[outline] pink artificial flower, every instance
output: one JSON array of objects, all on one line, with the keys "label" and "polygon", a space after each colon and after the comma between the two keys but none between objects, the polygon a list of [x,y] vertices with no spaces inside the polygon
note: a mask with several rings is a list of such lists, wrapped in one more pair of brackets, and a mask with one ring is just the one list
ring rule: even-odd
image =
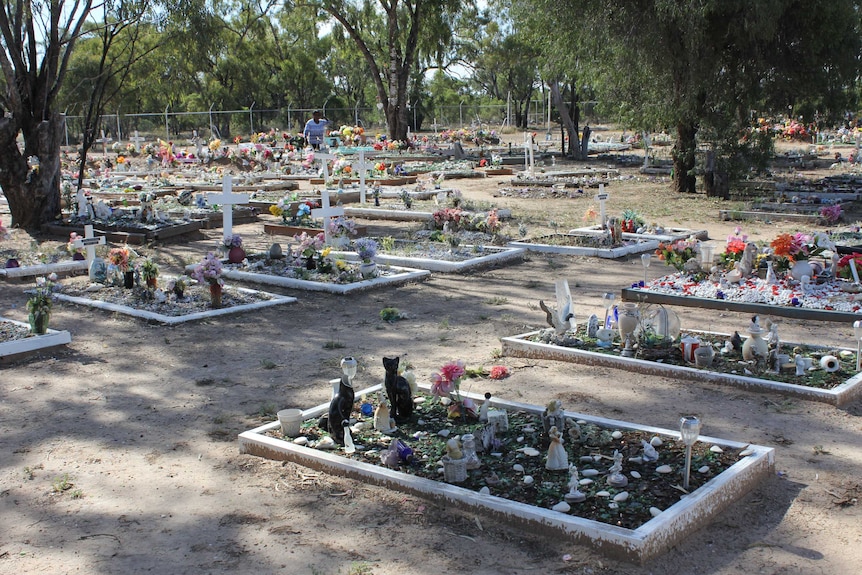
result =
[{"label": "pink artificial flower", "polygon": [[441,369],[441,376],[453,384],[455,382],[465,375],[466,371],[464,361],[458,359],[458,361],[445,364]]},{"label": "pink artificial flower", "polygon": [[437,396],[442,397],[446,396],[454,390],[454,386],[453,382],[446,380],[440,374],[434,373],[432,377],[431,394]]},{"label": "pink artificial flower", "polygon": [[501,365],[497,365],[490,368],[490,378],[496,380],[504,379],[510,375],[510,373],[507,367]]}]

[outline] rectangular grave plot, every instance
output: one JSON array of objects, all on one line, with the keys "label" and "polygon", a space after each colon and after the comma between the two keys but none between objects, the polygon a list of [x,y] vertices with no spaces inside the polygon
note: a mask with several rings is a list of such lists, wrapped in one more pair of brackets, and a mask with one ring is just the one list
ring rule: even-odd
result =
[{"label": "rectangular grave plot", "polygon": [[591,234],[586,235],[576,234],[553,234],[548,236],[543,236],[529,240],[509,242],[508,246],[525,248],[530,251],[589,257],[598,257],[608,259],[615,259],[625,257],[630,255],[651,252],[658,248],[660,242],[656,240],[642,240],[618,247],[597,247],[574,245],[565,245],[569,243],[576,244],[576,238],[584,238],[591,239],[595,237]]},{"label": "rectangular grave plot", "polygon": [[[663,553],[681,541],[685,535],[708,524],[717,514],[751,490],[774,472],[774,449],[704,436],[698,440],[730,448],[751,448],[752,454],[744,458],[656,517],[634,530],[622,528],[490,495],[480,495],[473,491],[447,483],[430,480],[343,457],[336,452],[320,451],[267,435],[269,431],[279,429],[278,421],[241,433],[238,438],[240,452],[275,460],[290,461],[315,469],[406,492],[448,505],[456,504],[459,509],[479,513],[517,528],[551,537],[563,537],[577,544],[587,545],[608,556],[633,562],[642,562]],[[566,411],[566,416],[591,423],[603,428],[640,431],[679,439],[679,432]],[[493,407],[510,411],[525,411],[540,415],[545,407],[492,399]],[[303,411],[304,418],[314,418],[328,411],[328,403]],[[373,394],[383,386],[377,385],[358,392],[357,396]],[[462,395],[482,402],[480,395],[462,392]],[[428,386],[422,385],[423,392],[428,393]]]},{"label": "rectangular grave plot", "polygon": [[[0,363],[13,362],[40,351],[47,351],[57,347],[64,346],[71,342],[71,336],[70,331],[49,329],[45,335],[32,336],[21,339],[13,340],[0,343]],[[29,330],[29,324],[6,318],[0,316],[0,322],[11,324]]]}]

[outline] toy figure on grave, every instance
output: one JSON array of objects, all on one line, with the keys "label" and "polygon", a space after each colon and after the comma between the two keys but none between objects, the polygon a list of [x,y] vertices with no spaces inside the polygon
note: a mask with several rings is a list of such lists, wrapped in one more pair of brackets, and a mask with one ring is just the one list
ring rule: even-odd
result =
[{"label": "toy figure on grave", "polygon": [[408,381],[402,376],[398,374],[398,370],[400,359],[399,357],[391,358],[384,357],[382,361],[385,369],[385,383],[384,387],[390,403],[391,417],[397,422],[402,422],[410,418],[413,412],[413,402],[412,393]]},{"label": "toy figure on grave", "polygon": [[312,118],[308,120],[304,127],[303,134],[308,144],[315,150],[319,150],[324,140],[326,129],[329,123],[327,119],[323,117],[319,110],[314,110],[312,114]]},{"label": "toy figure on grave", "polygon": [[[345,445],[345,436],[344,427],[349,424],[351,414],[355,399],[355,393],[353,388],[351,379],[347,373],[343,373],[338,388],[338,392],[331,400],[328,416],[327,427],[332,438],[340,445]],[[351,357],[346,357],[342,359],[342,367],[344,370],[344,365],[353,365],[355,370],[356,360]]]}]

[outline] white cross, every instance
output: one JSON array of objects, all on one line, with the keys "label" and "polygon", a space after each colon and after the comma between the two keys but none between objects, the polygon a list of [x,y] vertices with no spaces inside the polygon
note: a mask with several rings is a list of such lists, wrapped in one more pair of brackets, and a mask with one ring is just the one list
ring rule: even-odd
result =
[{"label": "white cross", "polygon": [[79,237],[73,242],[73,246],[77,248],[85,248],[87,253],[86,258],[88,265],[92,263],[95,257],[95,246],[100,245],[105,245],[106,241],[104,236],[94,237],[93,229],[93,225],[85,225],[85,235],[83,239]]},{"label": "white cross", "polygon": [[372,156],[377,154],[377,151],[367,151],[360,148],[358,161],[359,163],[358,168],[360,176],[360,203],[363,204],[366,202],[366,176],[367,172],[366,155]]},{"label": "white cross", "polygon": [[146,141],[146,138],[140,137],[138,132],[137,129],[134,133],[134,137],[130,138],[130,141],[133,142],[136,152],[140,151],[140,146],[138,145],[142,142]]},{"label": "white cross", "polygon": [[528,167],[529,174],[532,176],[534,173],[534,153],[532,141],[532,137],[530,133],[525,133],[524,145],[525,147],[525,167]]},{"label": "white cross", "polygon": [[594,198],[599,201],[600,205],[600,225],[602,229],[604,229],[606,220],[605,201],[609,198],[609,194],[604,191],[604,184],[599,184],[599,192]]},{"label": "white cross", "polygon": [[330,220],[333,217],[344,216],[344,211],[343,207],[335,206],[331,206],[330,203],[329,192],[326,190],[321,190],[321,199],[322,207],[311,210],[312,217],[317,218],[322,218],[324,231],[325,241],[328,245],[331,243]]},{"label": "white cross", "polygon": [[314,154],[314,159],[316,160],[320,159],[323,169],[323,175],[325,180],[329,178],[328,165],[328,160],[334,160],[338,159],[338,156],[331,154],[316,152]]},{"label": "white cross", "polygon": [[211,204],[215,204],[222,206],[223,220],[223,237],[226,242],[230,240],[233,234],[232,229],[232,214],[234,205],[244,204],[248,202],[250,197],[247,193],[232,194],[232,185],[233,181],[231,175],[225,175],[223,179],[223,191],[219,194],[207,193],[207,201]]},{"label": "white cross", "polygon": [[104,130],[102,130],[101,133],[101,138],[95,140],[95,143],[101,143],[103,148],[103,155],[107,156],[107,153],[106,144],[112,140],[111,138],[107,138],[106,139]]}]

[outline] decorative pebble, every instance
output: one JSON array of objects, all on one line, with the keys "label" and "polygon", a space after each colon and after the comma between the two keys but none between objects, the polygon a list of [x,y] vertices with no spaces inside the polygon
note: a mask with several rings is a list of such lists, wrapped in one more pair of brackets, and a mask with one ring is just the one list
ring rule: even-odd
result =
[{"label": "decorative pebble", "polygon": [[659,473],[663,474],[667,474],[672,472],[672,469],[670,465],[663,465],[656,468],[656,472]]},{"label": "decorative pebble", "polygon": [[643,462],[643,458],[639,456],[637,457],[632,457],[628,459],[629,462],[638,464],[642,464]]},{"label": "decorative pebble", "polygon": [[660,437],[656,436],[650,440],[650,444],[654,447],[658,447],[662,445],[663,443],[662,439]]},{"label": "decorative pebble", "polygon": [[594,481],[594,480],[589,478],[579,479],[579,485],[585,486],[586,485],[592,484]]},{"label": "decorative pebble", "polygon": [[420,404],[424,402],[424,398],[422,397],[415,397],[413,401],[414,401],[414,404]]},{"label": "decorative pebble", "polygon": [[293,440],[293,443],[297,445],[303,446],[308,444],[308,438],[304,436],[299,436]]},{"label": "decorative pebble", "polygon": [[583,425],[587,424],[587,421],[585,420],[578,420],[575,422],[579,425]]},{"label": "decorative pebble", "polygon": [[335,441],[329,436],[326,436],[319,440],[315,446],[318,449],[324,450],[328,450],[335,449],[336,445]]},{"label": "decorative pebble", "polygon": [[438,432],[438,434],[439,436],[444,437],[444,438],[449,436],[450,434],[450,430],[448,429],[443,429]]},{"label": "decorative pebble", "polygon": [[418,419],[417,421],[417,425],[424,426],[426,424],[425,420],[421,419]]},{"label": "decorative pebble", "polygon": [[640,473],[637,471],[633,470],[629,473],[630,475],[630,476],[636,479],[640,479],[642,477]]},{"label": "decorative pebble", "polygon": [[848,358],[854,355],[854,352],[852,352],[848,350],[843,350],[838,354],[843,358]]},{"label": "decorative pebble", "polygon": [[552,510],[563,513],[567,513],[571,510],[571,506],[567,503],[564,501],[562,501],[552,507]]},{"label": "decorative pebble", "polygon": [[524,468],[523,465],[519,464],[514,464],[513,466],[513,470],[517,472],[522,473],[524,472]]},{"label": "decorative pebble", "polygon": [[443,475],[444,473],[444,469],[443,467],[439,467],[437,470],[437,471],[439,475]]},{"label": "decorative pebble", "polygon": [[656,507],[650,507],[650,514],[654,517],[658,517],[662,512],[662,510]]},{"label": "decorative pebble", "polygon": [[611,509],[618,509],[619,507],[618,503],[614,502],[610,502],[607,506]]},{"label": "decorative pebble", "polygon": [[703,474],[707,473],[710,469],[711,468],[707,465],[701,466],[698,470],[699,473]]},{"label": "decorative pebble", "polygon": [[590,463],[594,461],[592,456],[581,456],[580,459],[581,462],[590,462]]},{"label": "decorative pebble", "polygon": [[598,492],[595,494],[597,497],[610,497],[610,492],[606,491],[607,490],[603,490]]},{"label": "decorative pebble", "polygon": [[612,433],[612,438],[614,439],[618,439],[622,438],[623,435],[621,431],[617,430]]},{"label": "decorative pebble", "polygon": [[527,433],[531,433],[535,431],[535,428],[530,425],[525,425],[522,429],[523,432]]},{"label": "decorative pebble", "polygon": [[483,495],[490,495],[491,492],[490,491],[489,487],[485,486],[483,486],[479,491],[480,494]]},{"label": "decorative pebble", "polygon": [[593,477],[598,475],[600,471],[593,469],[585,469],[580,472],[580,474],[584,477]]},{"label": "decorative pebble", "polygon": [[597,462],[600,461],[601,461],[602,457],[601,455],[595,455],[594,457],[593,455],[593,460]]},{"label": "decorative pebble", "polygon": [[625,491],[615,495],[613,498],[614,501],[618,503],[626,501],[629,497],[629,493]]},{"label": "decorative pebble", "polygon": [[740,457],[744,457],[752,455],[754,452],[754,450],[749,448],[741,451],[739,454]]},{"label": "decorative pebble", "polygon": [[534,478],[529,475],[525,475],[523,479],[523,483],[526,485],[532,485],[534,481]]},{"label": "decorative pebble", "polygon": [[498,458],[502,457],[502,453],[500,452],[492,452],[491,455],[493,457]]},{"label": "decorative pebble", "polygon": [[93,292],[100,291],[104,286],[101,284],[97,283],[93,283],[88,286],[84,291],[87,292]]},{"label": "decorative pebble", "polygon": [[530,447],[526,447],[521,449],[521,450],[524,454],[528,456],[533,457],[540,455],[540,452],[534,448]]},{"label": "decorative pebble", "polygon": [[710,447],[710,451],[716,453],[723,453],[723,449],[719,446],[718,445],[714,445]]}]

